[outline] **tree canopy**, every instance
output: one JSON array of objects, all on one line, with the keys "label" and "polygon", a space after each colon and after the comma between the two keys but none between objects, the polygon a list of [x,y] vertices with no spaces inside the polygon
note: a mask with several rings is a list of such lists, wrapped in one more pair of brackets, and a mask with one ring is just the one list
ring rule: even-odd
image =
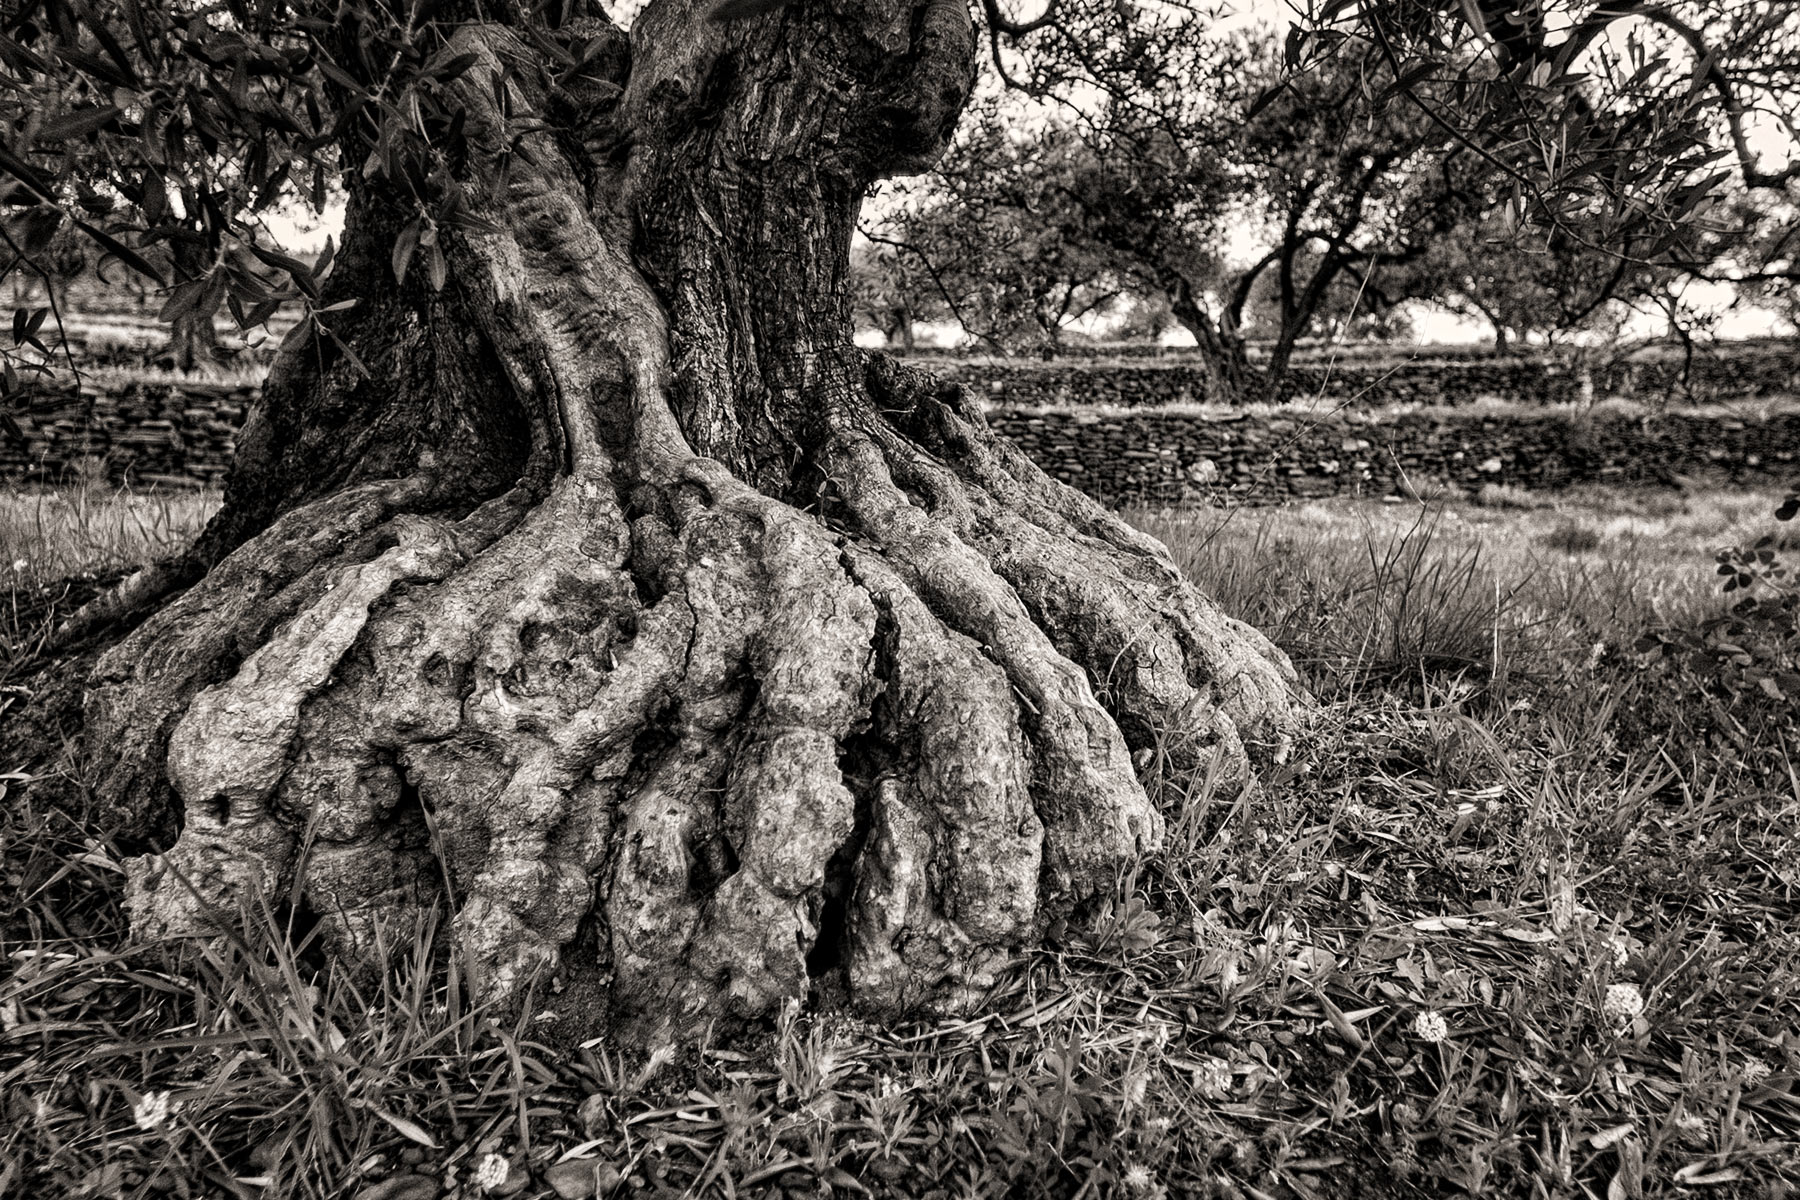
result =
[{"label": "tree canopy", "polygon": [[[1493,33],[1515,26],[1476,4],[1321,7],[1285,33],[1213,33],[1213,12],[1182,6],[1053,4],[1023,21],[990,4],[987,14],[996,77],[1010,95],[1027,97],[1062,140],[1080,145],[1078,180],[1044,154],[991,164],[1013,193],[1060,189],[1065,211],[1040,220],[1060,238],[1106,257],[1127,288],[1163,294],[1203,347],[1226,359],[1238,353],[1253,309],[1278,371],[1295,339],[1318,328],[1318,313],[1366,300],[1376,308],[1424,296],[1476,313],[1511,304],[1495,293],[1516,283],[1522,304],[1569,328],[1673,272],[1789,282],[1767,231],[1791,211],[1795,21],[1781,6],[1699,3],[1675,8],[1601,4],[1532,9],[1545,28],[1520,38]],[[958,207],[948,176],[930,213],[937,222],[980,222],[982,206]],[[985,121],[1011,131],[1030,117],[996,103]],[[1227,251],[1250,228],[1261,248],[1239,263]],[[1481,277],[1448,269],[1457,256],[1490,260]],[[963,154],[996,142],[993,133],[970,132]],[[1764,254],[1751,250],[1750,226],[1764,228]],[[915,241],[925,224],[915,212],[906,225]]]}]

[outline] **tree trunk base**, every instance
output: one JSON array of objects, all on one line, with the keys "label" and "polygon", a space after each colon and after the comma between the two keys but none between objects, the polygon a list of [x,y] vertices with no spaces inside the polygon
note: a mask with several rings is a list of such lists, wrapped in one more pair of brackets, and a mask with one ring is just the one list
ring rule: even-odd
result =
[{"label": "tree trunk base", "polygon": [[[1207,771],[1226,793],[1251,783],[1251,753],[1273,758],[1294,729],[1295,679],[1278,651],[1198,598],[1156,544],[1039,472],[965,411],[927,395],[905,413],[925,438],[963,450],[955,471],[890,426],[836,435],[824,456],[838,501],[821,519],[758,493],[706,459],[689,459],[665,492],[668,508],[629,517],[612,487],[589,474],[564,477],[540,501],[515,491],[463,514],[411,511],[426,482],[366,485],[291,512],[155,616],[101,663],[88,713],[114,766],[113,795],[165,767],[171,800],[151,838],[166,845],[177,808],[186,824],[164,851],[131,862],[129,907],[140,935],[204,935],[234,921],[252,897],[300,896],[335,952],[354,960],[383,946],[377,926],[451,898],[457,931],[491,998],[552,974],[607,1007],[571,1015],[582,1032],[608,1027],[643,1045],[770,1013],[834,976],[857,1010],[875,1016],[964,1010],[1053,919],[1101,892],[1162,836],[1162,820],[1132,770],[1134,750]],[[921,383],[878,361],[874,389]]]},{"label": "tree trunk base", "polygon": [[472,144],[511,154],[505,192],[476,206],[498,232],[462,238],[449,265],[477,335],[534,424],[532,462],[559,461],[548,485],[526,482],[492,499],[453,503],[428,451],[408,479],[354,483],[275,518],[100,660],[86,702],[89,751],[108,768],[97,789],[150,853],[130,863],[129,906],[140,935],[216,935],[258,898],[301,905],[334,951],[353,962],[382,952],[382,925],[447,901],[478,987],[490,1000],[518,1000],[534,980],[560,982],[565,1030],[652,1045],[768,1015],[822,987],[870,1017],[965,1010],[1053,920],[1103,892],[1162,837],[1162,820],[1134,772],[1134,755],[1205,771],[1222,791],[1253,785],[1253,760],[1281,756],[1305,705],[1288,662],[1263,637],[1220,613],[1184,581],[1161,546],[1041,471],[991,432],[964,392],[882,358],[808,358],[818,419],[770,430],[762,445],[798,447],[797,483],[781,498],[689,448],[699,414],[727,412],[716,395],[677,405],[664,310],[545,134],[506,137],[490,96],[511,43],[474,29],[460,36],[484,61],[460,80]]}]

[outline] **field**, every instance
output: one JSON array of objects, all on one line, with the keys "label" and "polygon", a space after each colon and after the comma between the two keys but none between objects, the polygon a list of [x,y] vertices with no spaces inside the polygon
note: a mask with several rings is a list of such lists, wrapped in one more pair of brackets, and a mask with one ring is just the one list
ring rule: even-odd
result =
[{"label": "field", "polygon": [[[268,909],[230,945],[161,955],[128,943],[118,907],[119,861],[82,811],[50,806],[15,773],[0,835],[6,885],[0,904],[0,1196],[304,1196],[423,1200],[440,1195],[1281,1197],[1789,1195],[1800,1182],[1800,778],[1794,609],[1731,613],[1714,554],[1773,533],[1772,555],[1800,558],[1775,493],[1588,493],[1551,499],[1493,488],[1475,504],[1330,503],[1279,509],[1136,514],[1225,608],[1269,632],[1295,659],[1321,702],[1306,741],[1256,794],[1226,802],[1208,784],[1146,762],[1170,835],[1100,909],[1054,934],[975,1019],[893,1030],[794,1012],[757,1038],[632,1060],[601,1040],[565,1056],[535,1042],[531,1015],[509,1022],[471,1006],[436,928],[397,928],[383,976],[352,980],[321,965],[304,935]],[[0,704],[19,703],[23,662],[93,583],[176,544],[204,522],[211,497],[84,490],[0,500],[0,563],[11,591]],[[1758,580],[1748,596],[1779,596],[1783,581]]]}]

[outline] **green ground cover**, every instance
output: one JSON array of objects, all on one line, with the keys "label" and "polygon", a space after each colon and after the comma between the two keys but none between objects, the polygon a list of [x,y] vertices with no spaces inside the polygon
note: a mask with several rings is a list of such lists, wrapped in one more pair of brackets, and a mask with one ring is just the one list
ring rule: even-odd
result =
[{"label": "green ground cover", "polygon": [[[895,1029],[796,1013],[753,1038],[632,1059],[602,1040],[568,1053],[538,1044],[535,1018],[559,1002],[552,985],[516,1019],[472,1007],[436,924],[395,929],[386,972],[371,980],[334,973],[273,897],[230,944],[164,955],[130,944],[119,910],[120,862],[77,799],[53,806],[15,772],[0,831],[0,1196],[344,1196],[375,1200],[462,1196],[1208,1196],[1223,1197],[1788,1195],[1799,1177],[1800,795],[1795,702],[1780,680],[1800,638],[1777,614],[1730,615],[1713,553],[1773,531],[1777,494],[1584,493],[1554,502],[1494,489],[1478,504],[1327,503],[1266,510],[1137,514],[1227,609],[1269,631],[1297,660],[1322,703],[1307,739],[1257,794],[1229,799],[1147,755],[1142,767],[1168,817],[1169,837],[1103,906],[1058,930],[975,1018]],[[4,703],[22,703],[43,633],[105,578],[193,533],[213,502],[202,496],[89,493],[0,500],[0,566],[10,567]]]}]

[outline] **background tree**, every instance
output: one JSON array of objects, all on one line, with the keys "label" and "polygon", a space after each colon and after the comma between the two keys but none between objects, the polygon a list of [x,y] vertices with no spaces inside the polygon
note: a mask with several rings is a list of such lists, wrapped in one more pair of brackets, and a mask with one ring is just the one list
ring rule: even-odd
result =
[{"label": "background tree", "polygon": [[856,317],[884,336],[886,347],[906,352],[915,348],[914,327],[918,320],[937,320],[945,314],[941,300],[928,281],[918,278],[917,267],[909,270],[900,253],[892,246],[876,245],[865,240],[853,246],[850,265]]},{"label": "background tree", "polygon": [[1506,354],[1515,344],[1534,339],[1547,343],[1606,322],[1611,304],[1641,298],[1655,273],[1625,255],[1604,251],[1561,230],[1520,230],[1496,209],[1463,224],[1435,242],[1421,258],[1383,274],[1379,286],[1391,297],[1430,301],[1448,310],[1486,322],[1492,330],[1496,352]]},{"label": "background tree", "polygon": [[[1383,60],[1372,54],[1325,63],[1302,77],[1286,78],[1272,36],[1209,40],[1205,71],[1183,95],[1148,105],[1139,94],[1110,98],[1069,122],[1051,120],[1036,139],[1021,138],[1018,118],[1002,105],[986,109],[932,178],[950,203],[924,208],[925,222],[947,242],[937,257],[946,263],[979,263],[979,280],[1009,273],[1059,281],[1059,287],[1036,289],[1059,297],[1074,293],[1069,263],[1118,290],[1160,294],[1212,366],[1216,394],[1239,399],[1275,389],[1298,341],[1331,321],[1323,315],[1339,297],[1363,295],[1370,275],[1416,259],[1489,195],[1483,181],[1491,169],[1395,92]],[[919,215],[892,218],[895,240],[925,244]],[[1245,230],[1254,230],[1263,247],[1247,265],[1230,261]],[[1266,360],[1252,364],[1247,342],[1254,333],[1269,345]],[[1111,296],[1090,284],[1087,294]]]},{"label": "background tree", "polygon": [[1084,208],[1074,197],[1087,172],[1087,148],[1063,126],[1053,123],[1036,128],[1011,126],[991,112],[941,160],[927,187],[906,189],[878,224],[864,226],[870,238],[894,253],[907,278],[934,294],[935,306],[982,344],[1002,351],[1031,350],[1052,353],[1070,329],[1118,300],[1123,284],[1109,251],[1083,235]]},{"label": "background tree", "polygon": [[[1027,15],[984,0],[985,23],[1004,85],[1068,114],[1112,169],[1150,163],[1161,189],[1135,182],[1147,219],[1108,230],[1118,248],[1158,276],[1229,390],[1258,385],[1240,358],[1242,308],[1235,287],[1160,264],[1204,261],[1230,197],[1232,137],[1213,145],[1215,131],[1243,129],[1247,157],[1236,170],[1261,176],[1269,228],[1266,270],[1281,276],[1283,259],[1316,261],[1324,273],[1301,273],[1275,291],[1293,299],[1281,321],[1297,331],[1311,323],[1307,299],[1328,293],[1346,273],[1373,281],[1377,268],[1415,262],[1429,234],[1494,213],[1540,242],[1556,231],[1583,248],[1657,269],[1701,262],[1682,241],[1717,220],[1708,214],[1732,189],[1781,193],[1800,177],[1792,106],[1800,60],[1800,10],[1753,0],[1692,0],[1656,5],[1594,0],[1391,0],[1370,4],[1322,0],[1283,38],[1277,67],[1267,46],[1251,40],[1240,53],[1222,48],[1204,9],[1054,0]],[[1364,158],[1378,169],[1368,181],[1367,228],[1351,228]],[[1450,164],[1458,179],[1436,180],[1406,170],[1408,162]],[[1363,153],[1329,166],[1337,136],[1360,140]],[[1298,118],[1257,123],[1311,91]],[[1309,161],[1294,152],[1309,139],[1317,156]],[[1414,160],[1404,152],[1416,137],[1425,152]],[[1363,136],[1388,121],[1385,139]]]},{"label": "background tree", "polygon": [[[1286,659],[1196,594],[1157,545],[997,440],[961,391],[853,347],[849,251],[861,196],[879,179],[928,168],[944,146],[973,83],[975,32],[959,0],[900,0],[744,14],[683,0],[652,0],[626,32],[584,7],[281,2],[211,11],[39,0],[0,24],[17,89],[3,102],[8,201],[54,226],[74,220],[111,254],[146,272],[184,188],[197,188],[212,269],[172,287],[170,316],[214,296],[251,324],[290,291],[311,302],[244,425],[222,509],[189,554],[136,576],[76,618],[64,641],[99,652],[85,667],[84,751],[101,769],[94,793],[132,851],[128,900],[140,933],[211,933],[255,896],[296,897],[330,951],[351,962],[379,951],[378,927],[455,897],[455,927],[484,996],[514,1001],[531,980],[555,974],[569,1032],[655,1041],[769,1013],[820,988],[873,1015],[967,1005],[1055,918],[1104,890],[1162,831],[1131,758],[1151,747],[1236,789],[1291,735],[1300,703]],[[253,217],[261,195],[335,171],[349,196],[341,250],[309,265],[264,244]],[[83,192],[87,163],[116,163],[112,193]]]}]

